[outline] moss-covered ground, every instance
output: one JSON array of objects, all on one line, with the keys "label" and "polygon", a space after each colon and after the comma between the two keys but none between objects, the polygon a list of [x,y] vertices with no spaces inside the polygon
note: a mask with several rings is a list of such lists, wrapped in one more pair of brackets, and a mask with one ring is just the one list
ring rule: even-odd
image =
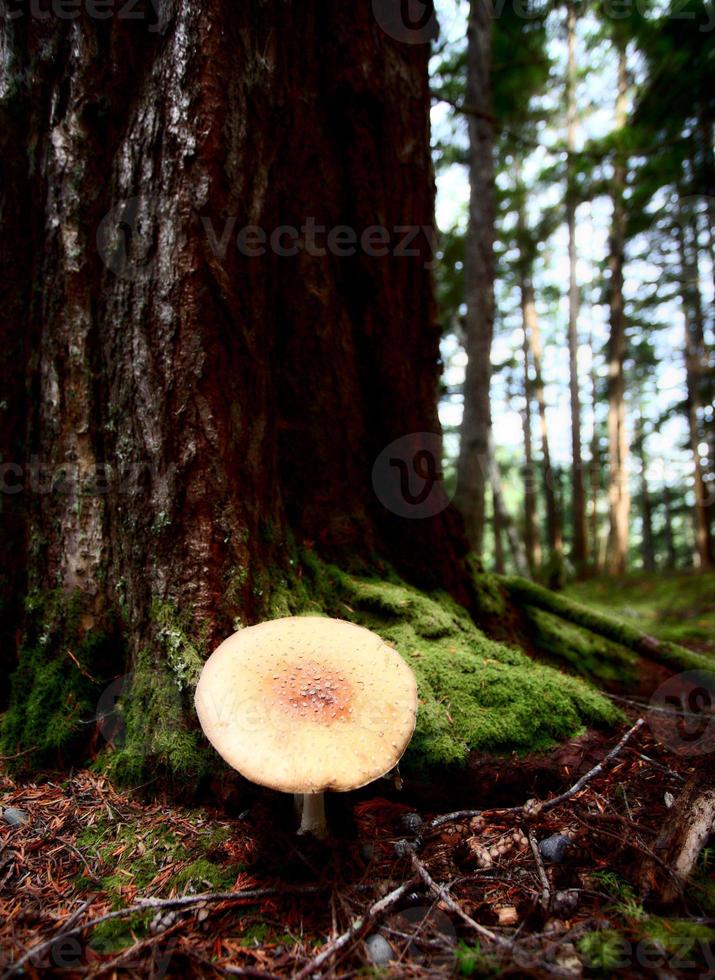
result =
[{"label": "moss-covered ground", "polygon": [[471,750],[499,752],[539,750],[578,733],[587,725],[612,725],[622,717],[616,708],[591,685],[533,659],[517,649],[491,640],[477,627],[468,613],[445,593],[424,593],[400,581],[397,577],[365,578],[352,576],[307,557],[301,588],[286,588],[273,596],[272,615],[296,615],[319,612],[354,622],[375,631],[400,652],[416,673],[420,701],[416,731],[405,758],[405,765],[419,768],[464,763]]},{"label": "moss-covered ground", "polygon": [[602,577],[569,585],[565,590],[565,595],[605,613],[617,616],[664,640],[681,644],[696,651],[715,655],[715,572],[685,572],[635,573],[618,577]]},{"label": "moss-covered ground", "polygon": [[[476,578],[477,615],[473,618],[445,592],[424,592],[403,582],[388,568],[354,575],[322,562],[311,552],[304,552],[288,571],[263,576],[264,618],[317,613],[349,620],[376,631],[410,663],[418,680],[420,703],[416,733],[405,759],[405,767],[425,769],[463,764],[472,751],[498,753],[539,751],[575,735],[588,726],[613,726],[622,715],[597,688],[626,688],[638,678],[642,630],[667,641],[652,656],[675,669],[703,665],[703,654],[675,644],[682,639],[702,651],[712,644],[715,575],[633,576],[622,581],[596,580],[572,586],[563,597],[518,579]],[[157,649],[142,649],[127,667],[132,681],[120,698],[121,736],[98,760],[123,785],[138,785],[167,776],[178,788],[195,787],[224,767],[197,727],[191,695],[210,645],[203,629],[168,604],[153,603],[151,610]],[[21,762],[69,762],[80,752],[104,747],[101,739],[92,746],[89,739],[96,727],[97,701],[107,682],[104,665],[123,660],[115,637],[79,631],[73,599],[59,603],[55,595],[33,601],[33,613],[12,683],[11,705],[2,722],[2,754],[28,753]],[[528,656],[513,643],[491,640],[477,623],[493,628],[502,622],[507,636],[516,607],[521,610]]]}]

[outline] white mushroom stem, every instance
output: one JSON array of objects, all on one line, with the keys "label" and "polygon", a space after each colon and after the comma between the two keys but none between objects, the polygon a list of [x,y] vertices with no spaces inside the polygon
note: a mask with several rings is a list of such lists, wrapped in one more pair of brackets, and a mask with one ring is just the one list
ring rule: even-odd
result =
[{"label": "white mushroom stem", "polygon": [[298,808],[302,805],[300,834],[312,834],[315,838],[323,839],[328,836],[324,799],[324,792],[313,794],[296,794],[296,804]]}]

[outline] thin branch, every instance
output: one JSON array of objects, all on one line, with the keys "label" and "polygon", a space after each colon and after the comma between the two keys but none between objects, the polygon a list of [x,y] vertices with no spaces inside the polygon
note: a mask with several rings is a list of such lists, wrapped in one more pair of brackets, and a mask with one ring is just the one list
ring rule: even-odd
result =
[{"label": "thin branch", "polygon": [[150,898],[142,899],[130,906],[115,910],[76,926],[68,927],[79,913],[75,913],[64,927],[59,929],[54,935],[30,948],[1,975],[0,980],[6,980],[18,972],[27,962],[51,949],[59,939],[65,939],[110,920],[127,916],[135,913],[160,909],[168,910],[186,909],[207,904],[253,901],[278,894],[313,894],[326,890],[326,886],[306,886],[278,887],[248,890],[241,892],[206,893],[169,899]]},{"label": "thin branch", "polygon": [[536,865],[540,881],[542,886],[541,903],[544,911],[548,911],[551,900],[551,891],[548,878],[533,830],[529,828],[528,837],[529,841]]},{"label": "thin branch", "polygon": [[581,777],[570,789],[556,797],[545,802],[541,808],[542,812],[552,809],[576,795],[589,782],[617,757],[631,738],[640,730],[645,723],[645,718],[641,717],[635,723],[623,736],[614,748],[605,756],[603,760]]},{"label": "thin branch", "polygon": [[413,850],[410,856],[413,867],[417,874],[428,888],[441,902],[475,931],[481,937],[501,946],[512,947],[512,942],[496,934],[486,927],[477,922],[462,909],[443,886],[434,881],[424,865]]},{"label": "thin branch", "polygon": [[361,934],[368,924],[373,922],[396,905],[400,900],[416,883],[416,878],[412,878],[398,887],[371,906],[366,913],[355,920],[349,929],[323,947],[321,951],[314,957],[294,976],[294,980],[301,980],[317,972],[331,959]]},{"label": "thin branch", "polygon": [[442,815],[433,819],[428,826],[429,830],[434,830],[446,823],[479,816],[496,816],[519,813],[526,814],[535,810],[539,812],[550,810],[576,795],[589,782],[619,755],[628,742],[641,728],[645,723],[645,718],[639,718],[631,728],[624,734],[620,740],[599,763],[585,774],[565,792],[541,804],[528,803],[521,806],[480,810],[462,810]]}]

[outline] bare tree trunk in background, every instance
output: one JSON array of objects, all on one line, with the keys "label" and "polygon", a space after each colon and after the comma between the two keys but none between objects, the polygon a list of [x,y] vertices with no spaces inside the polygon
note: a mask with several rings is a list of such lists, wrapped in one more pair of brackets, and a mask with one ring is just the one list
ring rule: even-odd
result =
[{"label": "bare tree trunk in background", "polygon": [[488,445],[491,422],[490,404],[491,352],[494,318],[494,236],[495,232],[494,137],[491,96],[492,7],[486,0],[472,0],[468,27],[467,82],[466,102],[476,110],[470,113],[468,120],[470,193],[469,220],[465,251],[466,313],[465,322],[465,348],[468,358],[464,387],[464,412],[461,430],[455,503],[463,517],[468,542],[476,554],[481,554],[484,525],[484,501],[488,462]]},{"label": "bare tree trunk in background", "polygon": [[498,517],[498,525],[506,535],[511,555],[517,574],[528,577],[529,568],[524,548],[520,536],[518,535],[504,498],[503,487],[498,463],[496,459],[495,448],[491,433],[488,442],[488,473],[492,494],[494,510]]},{"label": "bare tree trunk in background", "polygon": [[703,469],[700,447],[704,439],[701,428],[702,392],[704,369],[707,363],[701,295],[699,285],[699,268],[697,248],[688,238],[686,222],[676,224],[681,270],[682,299],[685,335],[684,340],[687,395],[688,427],[693,469],[693,488],[695,497],[694,518],[696,564],[703,569],[711,567],[715,561],[712,531],[710,520],[711,509]]},{"label": "bare tree trunk in background", "polygon": [[587,560],[587,546],[585,500],[582,454],[580,391],[578,369],[578,323],[580,308],[580,296],[577,278],[576,227],[576,193],[574,177],[573,156],[576,144],[577,110],[576,90],[577,82],[577,72],[575,48],[577,18],[575,0],[567,0],[567,44],[568,54],[566,88],[567,112],[567,150],[568,154],[566,204],[568,235],[569,281],[569,310],[568,333],[569,359],[569,382],[571,409],[572,461],[571,481],[572,491],[572,517],[573,535],[571,556],[578,575],[583,574]]},{"label": "bare tree trunk in background", "polygon": [[[156,679],[168,672],[166,647],[176,639],[165,619],[173,609],[204,652],[235,628],[260,616],[272,587],[290,572],[297,544],[345,565],[381,554],[410,578],[467,595],[461,522],[451,508],[424,520],[407,520],[386,508],[372,483],[372,464],[390,441],[407,436],[405,466],[419,447],[410,433],[440,432],[436,407],[440,337],[432,295],[430,234],[416,236],[416,257],[339,255],[309,244],[305,223],[362,230],[371,226],[433,228],[433,182],[429,136],[428,45],[403,45],[383,33],[366,4],[285,4],[282,0],[196,1],[162,6],[166,20],[152,31],[145,20],[24,18],[0,21],[0,203],[4,244],[0,272],[0,374],[7,406],[0,429],[2,459],[16,468],[4,476],[21,490],[3,497],[5,549],[13,549],[12,572],[4,562],[13,642],[3,642],[3,673],[12,669],[25,594],[66,597],[84,638],[119,628],[122,643],[109,666],[112,677],[149,655]],[[279,246],[253,257],[237,245],[237,233],[250,223],[270,234],[281,224],[298,228],[302,247],[281,256]],[[46,645],[46,667],[63,671],[67,653]],[[490,149],[475,152],[475,167],[490,172]],[[489,359],[476,345],[472,365],[483,370]],[[471,284],[473,306],[490,279]],[[473,388],[488,399],[488,378]],[[75,473],[59,489],[61,470]]]},{"label": "bare tree trunk in background", "polygon": [[675,549],[673,527],[672,503],[671,499],[670,490],[666,482],[663,487],[664,529],[664,534],[666,550],[666,566],[668,570],[675,570],[677,563],[677,558]]},{"label": "bare tree trunk in background", "polygon": [[644,570],[650,572],[655,570],[656,564],[653,530],[653,509],[647,474],[648,460],[645,443],[646,436],[642,406],[637,417],[635,441],[639,458],[640,472],[641,516],[642,526],[642,564]]},{"label": "bare tree trunk in background", "polygon": [[601,491],[601,469],[602,463],[599,439],[597,413],[597,407],[599,403],[598,392],[598,380],[593,352],[593,334],[591,333],[589,344],[592,354],[592,359],[590,376],[591,384],[591,408],[593,423],[591,438],[590,485],[590,549],[593,572],[598,575],[602,572],[599,518],[599,503]]},{"label": "bare tree trunk in background", "polygon": [[506,570],[503,540],[503,528],[502,513],[497,501],[497,495],[492,487],[491,497],[492,501],[492,524],[494,540],[494,569],[497,574],[504,574]]},{"label": "bare tree trunk in background", "polygon": [[530,362],[529,323],[536,319],[533,283],[522,275],[521,294],[522,321],[524,336],[523,343],[524,391],[525,405],[523,415],[523,426],[525,451],[524,488],[525,543],[527,561],[532,576],[536,576],[541,564],[541,547],[538,524],[535,474],[533,454],[532,425],[532,401],[533,387],[530,375]]},{"label": "bare tree trunk in background", "polygon": [[[628,472],[628,437],[626,428],[624,363],[626,352],[626,328],[623,292],[623,274],[626,222],[624,198],[626,169],[622,156],[618,154],[614,163],[611,194],[613,209],[610,243],[609,265],[610,277],[609,285],[610,329],[608,352],[609,371],[608,382],[609,488],[609,534],[608,563],[611,574],[619,574],[625,571],[627,565],[629,538],[630,498]],[[616,106],[616,132],[622,133],[627,121],[627,70],[625,46],[619,46],[618,91]]]},{"label": "bare tree trunk in background", "polygon": [[546,524],[549,558],[551,565],[561,565],[563,549],[560,512],[557,500],[555,477],[551,461],[545,393],[542,369],[542,348],[539,324],[535,305],[532,301],[527,308],[528,316],[523,320],[534,368],[534,384],[533,388],[538,408],[542,462],[541,463],[544,496],[546,507]]}]

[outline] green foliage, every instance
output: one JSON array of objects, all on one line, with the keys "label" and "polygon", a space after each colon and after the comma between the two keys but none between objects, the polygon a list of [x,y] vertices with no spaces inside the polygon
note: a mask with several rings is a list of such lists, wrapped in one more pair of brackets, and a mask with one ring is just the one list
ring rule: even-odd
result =
[{"label": "green foliage", "polygon": [[623,966],[623,960],[625,941],[622,935],[615,930],[609,929],[587,932],[578,942],[578,949],[586,964],[590,969],[609,976],[618,968]]},{"label": "green foliage", "polygon": [[469,945],[461,939],[455,950],[455,956],[458,974],[463,977],[480,977],[493,976],[499,972],[497,967],[492,957],[482,949],[478,941],[473,945]]}]

